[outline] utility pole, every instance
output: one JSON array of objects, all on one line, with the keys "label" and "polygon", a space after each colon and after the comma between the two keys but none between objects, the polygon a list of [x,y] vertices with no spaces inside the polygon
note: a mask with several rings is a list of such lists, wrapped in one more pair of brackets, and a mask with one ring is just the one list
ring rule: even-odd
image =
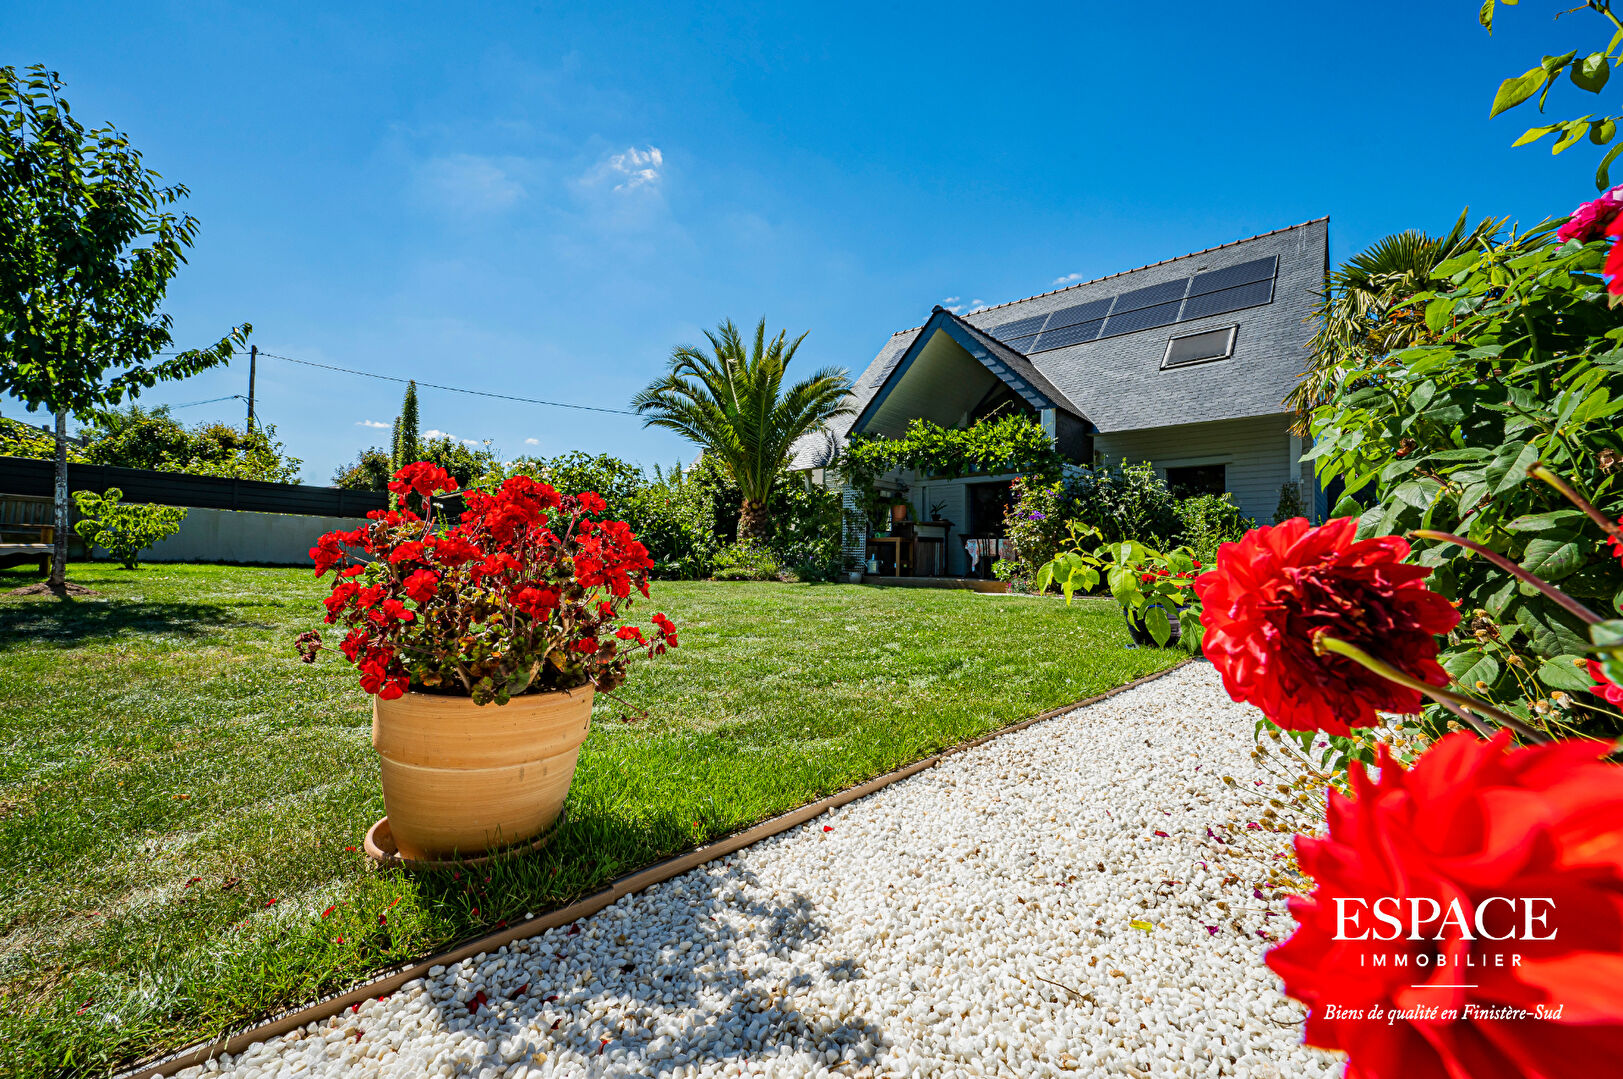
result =
[{"label": "utility pole", "polygon": [[247,427],[250,432],[254,424],[255,379],[257,355],[257,344],[251,346],[250,353],[250,362],[247,403]]}]

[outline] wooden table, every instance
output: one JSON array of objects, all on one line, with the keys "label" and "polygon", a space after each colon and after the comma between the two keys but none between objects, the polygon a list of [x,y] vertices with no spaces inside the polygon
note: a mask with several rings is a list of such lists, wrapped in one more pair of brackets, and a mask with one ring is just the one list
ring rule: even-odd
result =
[{"label": "wooden table", "polygon": [[893,572],[887,575],[902,576],[912,576],[914,561],[914,538],[909,536],[876,536],[868,539],[868,549],[871,555],[877,557],[879,561],[880,575],[884,575],[885,560],[888,555]]}]

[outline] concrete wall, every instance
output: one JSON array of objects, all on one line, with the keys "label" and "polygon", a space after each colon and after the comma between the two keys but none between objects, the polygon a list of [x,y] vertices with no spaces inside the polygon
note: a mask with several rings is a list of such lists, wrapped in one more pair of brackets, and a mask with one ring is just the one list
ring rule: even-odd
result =
[{"label": "concrete wall", "polygon": [[[191,508],[175,536],[156,544],[142,553],[141,560],[152,562],[228,562],[309,565],[309,551],[321,534],[336,529],[352,529],[366,523],[364,518],[342,518]],[[98,557],[106,557],[105,552],[98,552]]]},{"label": "concrete wall", "polygon": [[1316,490],[1311,469],[1301,464],[1302,440],[1289,434],[1287,415],[1273,416],[1172,426],[1094,435],[1095,448],[1106,464],[1134,463],[1149,460],[1163,476],[1168,467],[1211,464],[1224,464],[1226,485],[1243,512],[1262,524],[1271,524],[1283,484],[1292,481],[1301,482],[1304,505],[1314,507]]}]

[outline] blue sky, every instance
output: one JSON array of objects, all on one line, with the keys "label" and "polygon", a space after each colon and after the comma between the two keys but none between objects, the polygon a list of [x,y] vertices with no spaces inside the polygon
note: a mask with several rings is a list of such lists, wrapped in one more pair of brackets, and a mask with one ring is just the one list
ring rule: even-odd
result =
[{"label": "blue sky", "polygon": [[[1486,118],[1495,85],[1548,53],[1605,45],[1597,17],[1532,0],[1502,11],[1493,39],[1475,25],[1475,4],[1063,4],[1003,16],[990,6],[881,7],[485,4],[10,4],[0,15],[0,61],[58,68],[80,120],[121,125],[158,171],[191,187],[200,240],[168,296],[180,346],[205,344],[243,320],[264,352],[496,392],[619,408],[662,368],[669,351],[725,317],[809,332],[796,368],[841,365],[858,374],[893,331],[921,322],[933,305],[1005,301],[1328,214],[1334,260],[1402,227],[1446,228],[1463,207],[1535,221],[1591,196],[1596,151],[1584,144],[1561,156],[1508,146],[1533,117]],[[401,387],[264,359],[258,370],[258,409],[318,484],[365,446],[385,441]],[[679,439],[626,418],[422,391],[423,427],[492,443],[506,457],[586,448],[650,464],[692,454]],[[142,397],[177,404],[246,391],[246,360]],[[231,402],[181,409],[184,420],[241,420],[241,405]],[[1566,86],[1553,115],[1601,111]]]}]

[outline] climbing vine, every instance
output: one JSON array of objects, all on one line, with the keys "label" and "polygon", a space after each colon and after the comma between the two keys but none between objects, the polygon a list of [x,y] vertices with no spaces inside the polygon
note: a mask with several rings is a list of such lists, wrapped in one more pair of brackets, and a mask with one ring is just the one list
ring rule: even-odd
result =
[{"label": "climbing vine", "polygon": [[1041,426],[1016,415],[981,421],[965,429],[948,429],[916,417],[901,437],[854,434],[836,466],[854,491],[860,511],[870,522],[884,502],[877,489],[877,479],[891,469],[902,468],[945,479],[956,479],[967,475],[1020,473],[1050,482],[1059,478],[1064,459]]}]

